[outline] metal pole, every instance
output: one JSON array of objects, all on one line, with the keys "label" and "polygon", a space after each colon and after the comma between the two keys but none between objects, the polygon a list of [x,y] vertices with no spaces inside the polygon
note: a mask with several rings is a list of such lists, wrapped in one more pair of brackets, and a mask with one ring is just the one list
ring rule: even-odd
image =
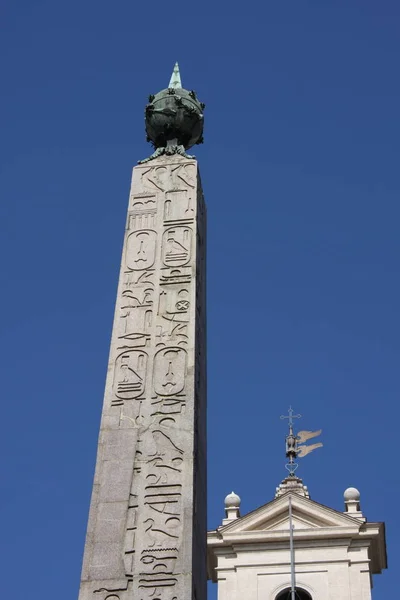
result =
[{"label": "metal pole", "polygon": [[296,591],[295,588],[295,571],[294,548],[293,530],[292,513],[292,509],[291,496],[289,496],[289,518],[290,540],[290,552],[291,574],[291,600],[295,600]]}]

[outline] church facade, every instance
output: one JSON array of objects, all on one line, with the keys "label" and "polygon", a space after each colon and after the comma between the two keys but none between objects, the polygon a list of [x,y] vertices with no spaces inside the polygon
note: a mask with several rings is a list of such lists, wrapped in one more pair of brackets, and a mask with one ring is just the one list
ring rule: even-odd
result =
[{"label": "church facade", "polygon": [[[208,531],[208,578],[218,584],[218,600],[372,600],[373,575],[381,573],[387,566],[384,523],[368,522],[360,507],[360,493],[354,488],[347,489],[344,494],[344,511],[340,512],[312,500],[301,480],[295,476],[288,476],[277,489],[275,497],[272,501],[245,515],[240,516],[240,497],[233,493],[225,498],[226,517],[215,531]],[[290,530],[291,526],[293,535],[291,549]]]}]

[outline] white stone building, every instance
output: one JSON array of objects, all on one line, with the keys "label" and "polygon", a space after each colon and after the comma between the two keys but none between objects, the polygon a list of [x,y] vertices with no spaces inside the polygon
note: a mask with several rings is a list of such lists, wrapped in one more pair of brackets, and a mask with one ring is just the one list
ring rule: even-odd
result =
[{"label": "white stone building", "polygon": [[[286,478],[277,489],[275,499],[244,516],[240,516],[240,497],[233,493],[225,498],[226,517],[216,530],[208,532],[208,578],[218,584],[218,600],[322,600],[371,600],[372,575],[381,573],[387,566],[384,523],[367,522],[360,508],[360,493],[353,487],[344,492],[345,510],[340,512],[310,499],[307,488],[298,477],[293,475]],[[293,550],[293,561],[290,549],[290,507],[292,512]],[[294,593],[292,593],[292,564]]]}]

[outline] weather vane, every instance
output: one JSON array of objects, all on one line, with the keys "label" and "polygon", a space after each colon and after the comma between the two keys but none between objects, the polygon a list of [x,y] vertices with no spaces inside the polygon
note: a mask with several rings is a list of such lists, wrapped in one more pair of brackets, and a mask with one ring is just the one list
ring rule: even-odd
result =
[{"label": "weather vane", "polygon": [[318,436],[322,433],[321,429],[317,431],[301,431],[295,434],[293,430],[294,426],[294,419],[302,418],[300,414],[295,415],[291,405],[288,411],[288,415],[282,415],[280,419],[288,419],[289,432],[286,438],[286,456],[288,459],[288,463],[284,466],[289,472],[290,477],[294,475],[298,467],[297,458],[302,458],[314,450],[324,445],[320,442],[309,445],[303,445],[307,441]]}]

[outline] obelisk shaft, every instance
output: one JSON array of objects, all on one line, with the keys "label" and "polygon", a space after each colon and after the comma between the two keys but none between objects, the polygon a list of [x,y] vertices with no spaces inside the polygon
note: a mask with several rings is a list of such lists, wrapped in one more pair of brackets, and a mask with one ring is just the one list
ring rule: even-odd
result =
[{"label": "obelisk shaft", "polygon": [[205,206],[196,162],[176,155],[159,158],[146,165],[134,167],[133,174],[110,354],[80,592],[79,600],[202,600],[206,597],[206,419],[205,270]]}]

